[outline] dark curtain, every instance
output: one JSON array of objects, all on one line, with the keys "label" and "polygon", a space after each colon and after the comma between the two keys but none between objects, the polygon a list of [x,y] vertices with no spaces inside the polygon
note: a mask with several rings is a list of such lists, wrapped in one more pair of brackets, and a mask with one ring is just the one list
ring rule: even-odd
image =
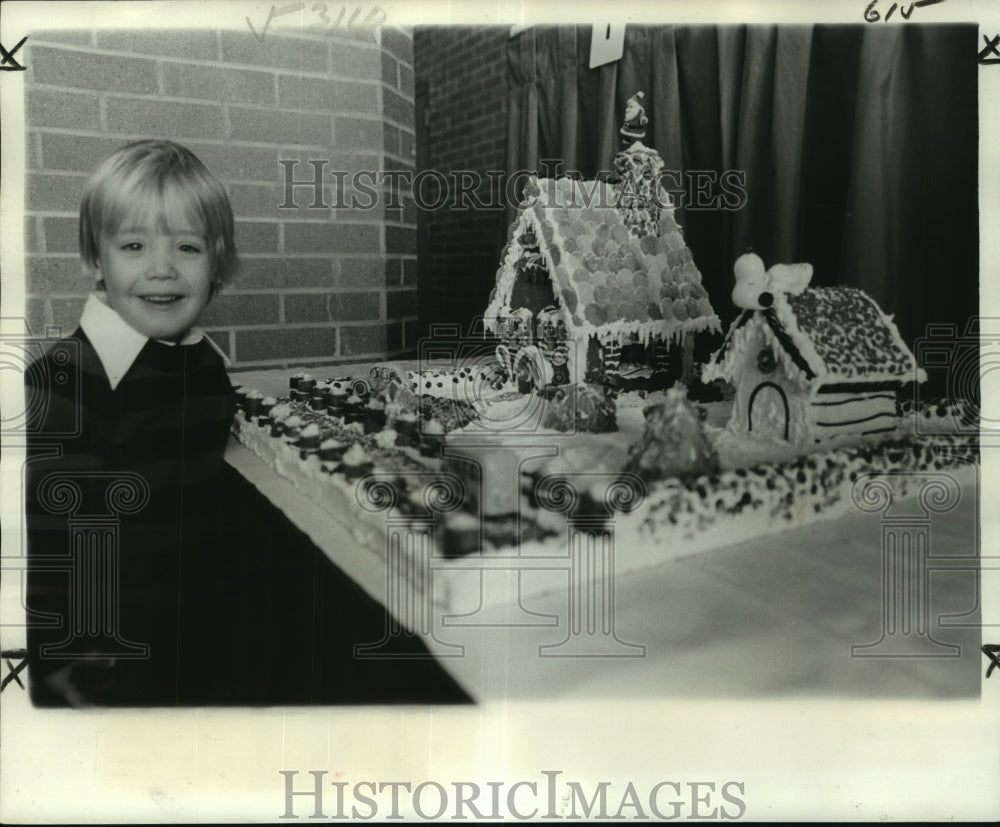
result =
[{"label": "dark curtain", "polygon": [[[592,70],[588,68],[591,27],[534,27],[509,40],[508,48],[509,88],[508,175],[523,168],[552,176],[554,158],[562,162],[559,174],[577,171],[586,178],[612,168],[627,98],[642,89],[648,121],[646,140],[686,185],[688,201],[677,213],[717,313],[727,322],[736,315],[729,298],[734,259],[750,246],[766,263],[807,261],[815,265],[814,285],[850,284],[865,288],[897,322],[910,343],[931,323],[963,324],[978,311],[977,107],[976,26],[853,26],[627,26],[623,59]],[[710,204],[727,169],[745,172],[746,203],[736,210]],[[691,201],[699,171],[703,190],[703,209]]]}]

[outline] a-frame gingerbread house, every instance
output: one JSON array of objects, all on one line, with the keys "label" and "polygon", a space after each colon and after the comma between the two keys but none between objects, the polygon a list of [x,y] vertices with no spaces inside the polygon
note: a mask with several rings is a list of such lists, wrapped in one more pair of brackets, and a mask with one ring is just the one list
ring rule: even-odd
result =
[{"label": "a-frame gingerbread house", "polygon": [[616,157],[617,180],[531,179],[510,231],[485,317],[486,329],[497,334],[516,361],[517,351],[532,342],[548,364],[549,380],[556,382],[596,381],[622,389],[662,387],[681,377],[675,346],[699,331],[722,331],[674,213],[674,207],[658,176],[664,164],[656,151],[635,140]]}]

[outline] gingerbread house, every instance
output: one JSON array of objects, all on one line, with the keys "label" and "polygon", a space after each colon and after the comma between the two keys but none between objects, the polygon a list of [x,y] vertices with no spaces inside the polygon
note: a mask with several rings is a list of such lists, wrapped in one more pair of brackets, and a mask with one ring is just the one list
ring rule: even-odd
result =
[{"label": "gingerbread house", "polygon": [[782,439],[797,445],[814,444],[840,435],[870,435],[894,430],[899,424],[899,391],[927,378],[923,370],[917,368],[913,354],[901,338],[894,322],[864,290],[840,286],[768,293],[765,306],[749,307],[734,321],[722,345],[702,369],[702,380],[725,379],[737,387],[729,429]]},{"label": "gingerbread house", "polygon": [[656,151],[635,140],[645,122],[638,99],[630,100],[622,137],[632,142],[615,158],[616,174],[610,180],[531,179],[510,229],[485,316],[485,328],[501,337],[507,360],[514,365],[530,353],[535,384],[597,382],[623,389],[663,387],[681,377],[683,346],[695,332],[722,329],[674,215],[674,205],[660,181],[663,162]]}]

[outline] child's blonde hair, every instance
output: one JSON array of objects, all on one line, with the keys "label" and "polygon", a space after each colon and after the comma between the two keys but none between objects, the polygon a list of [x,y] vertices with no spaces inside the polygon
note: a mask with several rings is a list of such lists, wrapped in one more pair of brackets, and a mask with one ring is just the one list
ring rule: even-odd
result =
[{"label": "child's blonde hair", "polygon": [[178,144],[165,140],[140,140],[119,148],[98,165],[85,183],[80,207],[79,236],[80,252],[84,263],[95,270],[99,265],[100,233],[119,230],[124,220],[137,214],[154,216],[158,221],[165,221],[164,209],[168,201],[179,206],[183,214],[199,226],[207,241],[212,270],[213,291],[233,281],[240,266],[234,240],[234,224],[231,206],[224,188],[193,152]]}]

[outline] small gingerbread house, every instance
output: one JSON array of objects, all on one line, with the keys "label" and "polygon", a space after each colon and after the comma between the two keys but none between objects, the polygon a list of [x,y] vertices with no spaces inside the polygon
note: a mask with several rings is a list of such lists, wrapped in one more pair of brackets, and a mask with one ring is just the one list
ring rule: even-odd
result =
[{"label": "small gingerbread house", "polygon": [[842,434],[863,435],[892,431],[899,425],[899,391],[914,381],[925,381],[926,374],[917,368],[913,354],[901,338],[895,324],[862,289],[843,287],[806,288],[797,294],[776,292],[769,307],[745,310],[733,323],[722,346],[702,369],[702,380],[726,379],[737,387],[729,428],[779,438],[797,445],[814,444]]},{"label": "small gingerbread house", "polygon": [[531,179],[508,236],[485,317],[486,330],[498,334],[514,361],[518,350],[532,350],[543,366],[534,372],[546,383],[597,381],[616,387],[643,389],[670,384],[679,377],[676,347],[699,331],[722,329],[675,217],[672,201],[660,182],[663,162],[659,155],[636,139],[645,120],[638,97],[630,100],[621,134],[628,146],[617,155],[615,180]]}]

